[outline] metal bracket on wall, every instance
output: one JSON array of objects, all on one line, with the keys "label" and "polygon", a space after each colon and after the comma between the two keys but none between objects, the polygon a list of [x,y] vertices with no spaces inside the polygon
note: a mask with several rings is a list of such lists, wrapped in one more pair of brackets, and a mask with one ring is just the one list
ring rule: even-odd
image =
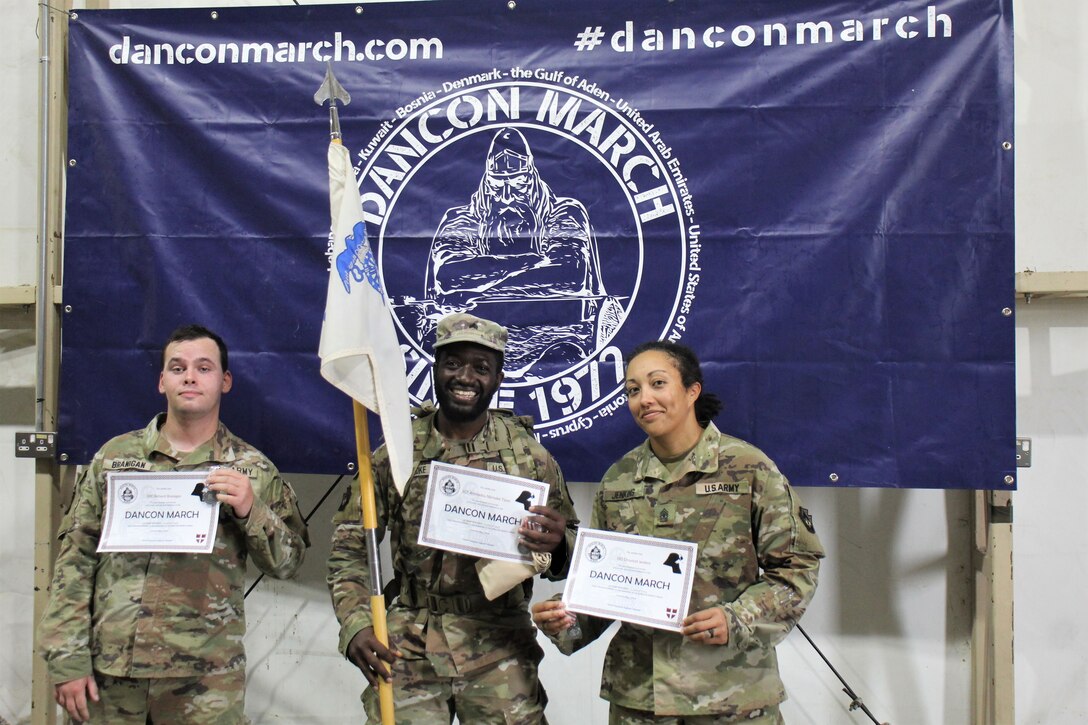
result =
[{"label": "metal bracket on wall", "polygon": [[1016,438],[1016,467],[1031,467],[1031,438]]}]

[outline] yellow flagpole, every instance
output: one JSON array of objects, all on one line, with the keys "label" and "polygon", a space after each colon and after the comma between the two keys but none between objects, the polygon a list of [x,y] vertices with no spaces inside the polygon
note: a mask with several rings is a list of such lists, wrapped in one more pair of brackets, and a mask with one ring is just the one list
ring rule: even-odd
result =
[{"label": "yellow flagpole", "polygon": [[[358,477],[362,512],[362,523],[365,530],[370,567],[371,589],[370,604],[373,629],[378,640],[387,647],[389,643],[386,609],[380,573],[380,556],[377,539],[377,519],[374,482],[372,471],[366,408],[357,401],[353,401],[357,453],[359,465]],[[392,683],[381,678],[378,685],[379,704],[383,725],[395,725]]]},{"label": "yellow flagpole", "polygon": [[[362,521],[365,533],[370,575],[370,602],[372,625],[376,637],[385,647],[389,647],[389,637],[384,596],[382,592],[381,560],[377,537],[377,515],[366,409],[359,401],[353,399],[353,403]],[[341,144],[341,133],[336,102],[350,103],[350,95],[336,80],[329,62],[324,82],[313,97],[318,106],[329,100],[330,120],[330,141],[334,144]],[[377,684],[382,725],[395,725],[392,682],[382,679]]]}]

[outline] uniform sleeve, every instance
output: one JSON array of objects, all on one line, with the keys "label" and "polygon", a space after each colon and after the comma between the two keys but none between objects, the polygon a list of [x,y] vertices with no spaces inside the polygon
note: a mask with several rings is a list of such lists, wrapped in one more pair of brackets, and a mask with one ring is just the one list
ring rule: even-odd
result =
[{"label": "uniform sleeve", "polygon": [[772,464],[757,475],[753,487],[752,523],[761,575],[757,581],[732,602],[723,606],[730,628],[728,647],[741,651],[759,648],[769,649],[784,639],[800,619],[816,590],[820,560],[825,553],[815,532],[811,516],[803,507],[783,475]]},{"label": "uniform sleeve", "polygon": [[92,674],[91,640],[92,624],[91,607],[94,595],[103,499],[102,455],[101,451],[77,480],[71,504],[58,529],[59,546],[47,606],[38,627],[38,652],[46,660],[48,672],[55,683],[65,682]]},{"label": "uniform sleeve", "polygon": [[[569,630],[554,636],[541,630],[562,654],[570,655],[595,641],[613,624],[614,620],[575,613],[579,635],[571,636]],[[598,491],[591,514],[591,528],[601,528],[601,522],[603,518],[600,492]],[[573,552],[573,539],[568,544],[568,551]],[[562,595],[558,594],[551,598],[555,600],[561,599]],[[567,567],[569,568],[569,555]]]},{"label": "uniform sleeve", "polygon": [[273,466],[270,480],[262,487],[244,524],[248,554],[257,568],[267,575],[281,579],[291,578],[296,575],[303,561],[305,550],[309,545],[308,531],[298,506],[297,498],[289,483],[283,479]]},{"label": "uniform sleeve", "polygon": [[[561,469],[553,457],[547,453],[547,463],[543,470],[543,480],[549,484],[548,505],[566,518],[566,527],[563,548],[557,548],[553,555],[552,564],[541,576],[553,581],[565,579],[569,571],[570,556],[573,551],[579,523],[575,509]],[[558,555],[562,555],[561,561]]]},{"label": "uniform sleeve", "polygon": [[[327,566],[327,582],[337,618],[340,624],[339,651],[346,656],[347,646],[358,632],[372,625],[370,601],[370,569],[365,530],[363,526],[358,479],[351,482],[333,519],[334,528]],[[375,539],[379,542],[384,538],[389,493],[392,489],[392,477],[387,455],[383,446],[375,455],[372,467],[375,483],[378,526]]]}]

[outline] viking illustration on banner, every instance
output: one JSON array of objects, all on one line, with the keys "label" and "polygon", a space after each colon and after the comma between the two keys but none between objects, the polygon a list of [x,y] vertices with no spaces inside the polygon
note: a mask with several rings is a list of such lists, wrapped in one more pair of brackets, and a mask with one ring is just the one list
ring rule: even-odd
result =
[{"label": "viking illustration on banner", "polygon": [[[447,209],[433,240],[428,261],[424,304],[431,301],[444,308],[464,311],[495,302],[509,303],[504,312],[512,336],[507,363],[508,374],[520,376],[542,359],[570,363],[593,352],[622,323],[623,309],[620,299],[606,295],[595,236],[585,204],[575,198],[557,195],[540,174],[525,136],[515,128],[505,127],[494,134],[485,162],[482,177],[467,204]],[[422,336],[431,332],[423,315],[417,329]],[[493,315],[497,311],[484,309],[480,314]]]},{"label": "viking illustration on banner", "polygon": [[547,81],[515,82],[498,73],[451,82],[460,92],[449,96],[427,92],[398,109],[399,123],[382,123],[377,134],[358,155],[363,218],[375,229],[371,241],[405,351],[410,397],[420,403],[431,398],[430,351],[436,322],[448,313],[469,312],[500,322],[509,330],[504,382],[492,405],[533,414],[541,438],[556,438],[587,428],[622,407],[622,350],[646,335],[680,339],[699,284],[699,232],[678,160],[658,131],[626,101],[581,78],[557,75]]}]

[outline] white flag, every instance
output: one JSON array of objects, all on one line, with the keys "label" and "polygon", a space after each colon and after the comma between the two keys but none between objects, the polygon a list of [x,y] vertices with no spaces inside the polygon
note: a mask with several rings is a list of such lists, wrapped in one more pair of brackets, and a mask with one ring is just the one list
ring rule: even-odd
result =
[{"label": "white flag", "polygon": [[404,359],[400,349],[372,250],[368,242],[357,183],[349,152],[341,143],[332,142],[328,152],[331,209],[335,256],[329,276],[325,313],[319,348],[322,377],[380,417],[393,477],[398,491],[402,491],[411,473],[413,452],[409,402]]}]

